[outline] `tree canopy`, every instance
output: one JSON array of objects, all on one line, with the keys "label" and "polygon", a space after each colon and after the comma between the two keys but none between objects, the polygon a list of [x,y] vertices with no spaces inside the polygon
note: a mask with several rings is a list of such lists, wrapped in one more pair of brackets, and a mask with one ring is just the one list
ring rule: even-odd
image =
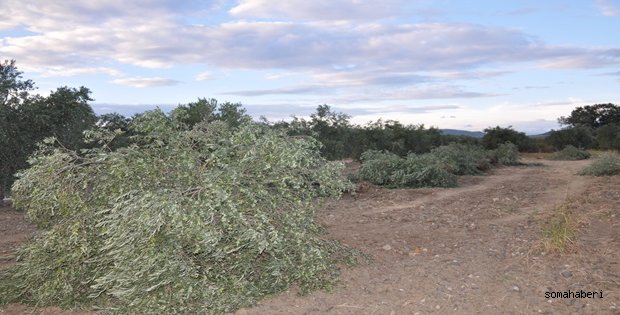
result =
[{"label": "tree canopy", "polygon": [[485,134],[481,141],[483,146],[487,149],[496,149],[500,145],[509,142],[514,144],[518,146],[519,151],[530,151],[534,150],[536,146],[533,140],[524,133],[516,131],[510,126],[507,128],[503,128],[499,126],[494,127],[489,127],[484,130]]},{"label": "tree canopy", "polygon": [[559,118],[558,122],[563,125],[567,125],[575,127],[578,126],[583,126],[596,129],[609,124],[620,124],[620,106],[610,103],[605,104],[598,104],[579,107],[573,110],[569,116]]},{"label": "tree canopy", "polygon": [[26,167],[28,156],[34,152],[38,142],[48,137],[54,137],[64,146],[68,148],[77,148],[83,146],[83,140],[82,131],[95,127],[96,117],[88,102],[93,100],[90,97],[90,90],[84,87],[77,88],[61,87],[51,92],[50,96],[31,95],[30,91],[34,90],[34,81],[22,79],[22,72],[18,71],[14,59],[0,64],[0,198],[4,198],[5,193],[10,189],[17,171]]}]

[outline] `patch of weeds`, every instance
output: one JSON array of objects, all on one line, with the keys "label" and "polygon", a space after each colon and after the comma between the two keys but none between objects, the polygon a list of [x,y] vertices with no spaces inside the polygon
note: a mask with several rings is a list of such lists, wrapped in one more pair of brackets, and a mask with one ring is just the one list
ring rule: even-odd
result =
[{"label": "patch of weeds", "polygon": [[532,248],[536,251],[548,253],[565,253],[570,249],[575,240],[577,233],[578,226],[577,221],[572,210],[567,202],[560,206],[556,207],[550,217],[546,217],[546,222],[543,226],[541,240]]}]

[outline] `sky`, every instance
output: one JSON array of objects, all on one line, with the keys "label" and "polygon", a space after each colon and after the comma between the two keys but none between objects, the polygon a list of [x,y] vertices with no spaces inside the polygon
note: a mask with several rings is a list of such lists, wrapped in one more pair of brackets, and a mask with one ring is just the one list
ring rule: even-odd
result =
[{"label": "sky", "polygon": [[242,104],[256,118],[262,115],[272,121],[309,116],[320,104],[328,104],[336,111],[349,114],[353,123],[362,124],[382,118],[431,127],[476,130],[498,125],[533,134],[559,128],[556,118],[569,115],[575,107],[600,103],[620,103],[620,0],[474,0],[468,1],[448,0],[136,0],[0,0],[0,60],[15,59],[19,70],[38,85],[37,93],[45,95],[61,86],[85,86],[91,89],[95,113],[117,112],[128,115],[159,107],[165,110],[205,97]]}]

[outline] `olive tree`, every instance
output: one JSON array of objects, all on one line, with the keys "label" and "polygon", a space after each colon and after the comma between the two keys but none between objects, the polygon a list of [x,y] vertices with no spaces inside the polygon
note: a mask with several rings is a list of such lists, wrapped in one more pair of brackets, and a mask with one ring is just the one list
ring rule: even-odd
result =
[{"label": "olive tree", "polygon": [[279,292],[297,284],[303,292],[332,286],[337,274],[336,261],[353,258],[353,252],[344,246],[321,237],[321,228],[315,222],[315,212],[325,199],[336,198],[351,185],[342,175],[342,163],[328,162],[320,155],[318,141],[305,137],[291,137],[262,125],[245,123],[236,128],[220,121],[199,123],[189,130],[178,127],[173,119],[157,109],[131,121],[137,131],[130,146],[111,150],[106,145],[119,133],[90,132],[90,140],[102,145],[89,150],[76,151],[49,145],[38,152],[31,161],[32,167],[21,174],[14,187],[14,201],[16,206],[27,210],[28,217],[45,231],[20,251],[20,263],[0,273],[0,303],[17,302],[70,307],[95,304],[119,313],[223,313],[254,303],[261,297]]}]

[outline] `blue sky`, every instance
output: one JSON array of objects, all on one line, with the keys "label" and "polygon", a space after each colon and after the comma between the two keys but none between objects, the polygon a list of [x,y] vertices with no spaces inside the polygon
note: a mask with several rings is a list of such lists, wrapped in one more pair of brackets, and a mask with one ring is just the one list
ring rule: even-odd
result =
[{"label": "blue sky", "polygon": [[255,118],[262,114],[271,120],[289,119],[291,115],[307,116],[320,104],[329,104],[337,110],[350,114],[354,123],[363,123],[380,118],[443,128],[478,130],[497,125],[513,127],[531,134],[558,128],[556,118],[569,114],[577,106],[599,103],[620,103],[620,0],[507,0],[503,1],[391,0],[372,1],[358,0],[187,0],[93,0],[87,1],[1,0],[3,9],[0,13],[0,59],[16,59],[18,68],[37,83],[39,93],[44,94],[60,86],[85,86],[93,90],[93,107],[97,113],[118,112],[128,115],[158,106],[165,109],[203,97],[242,103]]}]

